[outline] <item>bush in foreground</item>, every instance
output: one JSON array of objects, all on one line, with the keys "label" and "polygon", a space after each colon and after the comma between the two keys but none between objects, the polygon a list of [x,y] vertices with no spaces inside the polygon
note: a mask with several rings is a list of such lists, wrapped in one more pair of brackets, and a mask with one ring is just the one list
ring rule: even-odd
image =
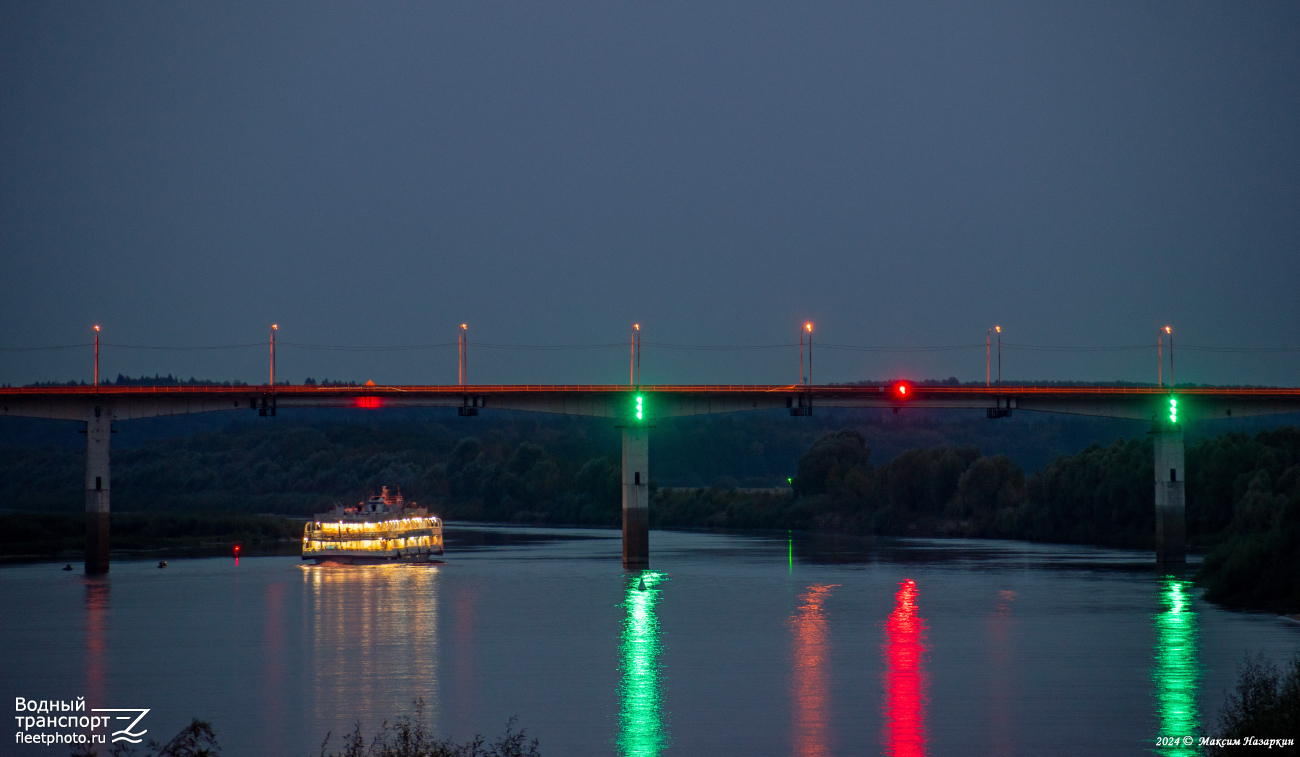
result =
[{"label": "bush in foreground", "polygon": [[[1219,739],[1231,740],[1251,737],[1262,740],[1300,738],[1300,655],[1295,656],[1282,671],[1261,653],[1253,657],[1247,657],[1239,669],[1239,677],[1235,691],[1229,693],[1220,717]],[[1269,747],[1223,746],[1216,751],[1236,754],[1244,751],[1265,751]]]},{"label": "bush in foreground", "polygon": [[447,739],[439,739],[425,730],[422,717],[424,702],[420,699],[414,702],[415,718],[404,714],[399,716],[394,723],[384,722],[379,732],[371,740],[368,747],[359,723],[344,739],[342,752],[327,752],[330,739],[329,733],[321,746],[320,757],[540,757],[537,739],[528,740],[525,730],[514,731],[515,719],[507,721],[504,733],[488,746],[481,734],[462,745]]},{"label": "bush in foreground", "polygon": [[[109,757],[219,757],[220,751],[211,724],[194,718],[191,723],[166,744],[162,744],[150,739],[143,755],[136,747],[120,742],[113,747]],[[74,751],[71,757],[99,757],[99,751],[91,749],[86,751]]]},{"label": "bush in foreground", "polygon": [[[504,733],[489,745],[481,734],[462,744],[435,737],[425,729],[422,718],[424,702],[416,699],[414,718],[404,714],[397,717],[394,723],[384,722],[380,730],[368,743],[359,723],[343,740],[341,752],[327,752],[332,735],[328,733],[320,749],[320,757],[540,757],[537,738],[528,739],[524,729],[514,731],[515,719],[511,718],[506,724]],[[121,743],[115,745],[106,757],[220,757],[220,750],[210,723],[196,719],[165,745],[151,740],[143,752],[136,747]],[[90,749],[83,751],[73,751],[71,757],[100,757],[98,750]]]}]

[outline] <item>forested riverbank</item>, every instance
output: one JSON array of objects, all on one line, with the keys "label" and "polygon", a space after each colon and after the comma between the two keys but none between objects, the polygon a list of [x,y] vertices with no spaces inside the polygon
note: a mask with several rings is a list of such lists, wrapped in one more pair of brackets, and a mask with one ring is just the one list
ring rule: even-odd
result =
[{"label": "forested riverbank", "polygon": [[[232,546],[239,544],[243,554],[290,554],[299,552],[303,528],[300,520],[271,515],[253,515],[224,512],[114,512],[111,521],[112,551],[120,557],[193,557],[230,554]],[[85,517],[83,513],[49,512],[0,512],[0,562],[18,562],[62,559],[80,561],[85,545]]]},{"label": "forested riverbank", "polygon": [[[967,439],[996,446],[999,438],[978,439],[978,430],[1004,427],[902,425],[868,417],[844,429],[800,426],[772,419],[663,427],[652,438],[652,470],[667,470],[674,487],[651,478],[651,524],[659,528],[787,529],[876,535],[1002,538],[1145,549],[1154,541],[1152,439],[1139,433],[1063,455],[1030,473],[1008,454],[986,454]],[[182,437],[153,440],[113,453],[114,547],[153,545],[180,546],[239,540],[257,544],[298,537],[294,522],[250,517],[260,513],[305,517],[338,501],[353,501],[385,485],[398,488],[449,520],[617,527],[621,515],[616,430],[593,424],[515,422],[451,426],[435,420],[368,424],[329,422],[241,424]],[[1234,432],[1192,439],[1187,446],[1187,527],[1192,548],[1209,549],[1201,578],[1211,599],[1235,607],[1283,612],[1300,611],[1300,429],[1289,426],[1252,433]],[[7,554],[33,554],[23,545],[76,545],[80,527],[82,455],[76,448],[11,446],[0,451],[0,506],[13,510],[67,513],[43,520],[8,515],[0,548]],[[874,451],[873,443],[895,444],[898,437],[913,441],[915,449]],[[1017,430],[1044,438],[1059,428]],[[738,476],[711,476],[718,470],[734,470]],[[680,485],[711,478],[712,486]],[[150,520],[137,512],[163,513]]]}]

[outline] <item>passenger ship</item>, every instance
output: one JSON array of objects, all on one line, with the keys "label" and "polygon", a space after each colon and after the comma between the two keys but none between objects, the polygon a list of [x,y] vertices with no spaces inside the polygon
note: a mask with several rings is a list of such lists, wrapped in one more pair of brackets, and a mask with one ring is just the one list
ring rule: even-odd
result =
[{"label": "passenger ship", "polygon": [[399,562],[430,562],[432,556],[443,554],[442,522],[414,502],[406,504],[400,492],[392,496],[384,486],[381,494],[370,498],[354,507],[337,506],[331,511],[317,514],[306,524],[303,540],[302,559],[323,563],[350,564],[375,564]]}]

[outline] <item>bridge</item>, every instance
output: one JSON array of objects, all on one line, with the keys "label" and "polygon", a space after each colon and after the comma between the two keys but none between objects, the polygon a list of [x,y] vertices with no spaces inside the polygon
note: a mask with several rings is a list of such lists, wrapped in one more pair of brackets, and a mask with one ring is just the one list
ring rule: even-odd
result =
[{"label": "bridge", "polygon": [[552,413],[613,419],[622,430],[622,516],[624,568],[637,569],[649,566],[648,511],[649,433],[657,419],[709,414],[786,408],[794,416],[810,415],[814,408],[984,409],[989,418],[1003,418],[1015,411],[1049,412],[1149,421],[1156,438],[1154,453],[1155,556],[1158,563],[1185,563],[1185,480],[1183,426],[1187,421],[1300,412],[1300,388],[1263,389],[1218,387],[1170,388],[1145,387],[937,386],[897,382],[867,385],[586,385],[292,386],[288,385],[123,387],[111,386],[0,388],[0,415],[83,421],[87,438],[85,572],[102,574],[109,570],[110,438],[113,423],[160,416],[238,410],[274,417],[279,407],[388,408],[455,407],[461,416],[473,416],[486,409]]}]

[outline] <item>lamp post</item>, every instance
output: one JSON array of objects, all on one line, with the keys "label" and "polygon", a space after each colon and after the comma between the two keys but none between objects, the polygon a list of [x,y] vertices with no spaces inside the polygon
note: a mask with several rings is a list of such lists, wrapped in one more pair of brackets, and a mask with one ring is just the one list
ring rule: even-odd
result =
[{"label": "lamp post", "polygon": [[99,383],[99,347],[100,325],[94,325],[95,336],[94,341],[94,381],[95,393],[98,393]]},{"label": "lamp post", "polygon": [[271,328],[270,341],[270,385],[274,390],[275,382],[275,338],[278,328],[278,324],[273,324]]},{"label": "lamp post", "polygon": [[991,386],[991,371],[990,367],[991,363],[991,338],[992,328],[986,329],[986,387]]},{"label": "lamp post", "polygon": [[999,388],[1002,384],[1001,371],[1001,330],[1000,326],[995,326],[995,329],[998,334],[997,346],[998,362],[998,366]]},{"label": "lamp post", "polygon": [[813,324],[809,322],[805,324],[805,330],[807,334],[808,344],[808,376],[807,383],[810,390],[812,385],[813,342]]},{"label": "lamp post", "polygon": [[467,324],[461,323],[458,335],[458,382],[461,386],[465,385],[467,370]]},{"label": "lamp post", "polygon": [[634,324],[631,337],[630,368],[630,385],[635,386],[639,386],[640,369],[641,337],[639,324]]}]

